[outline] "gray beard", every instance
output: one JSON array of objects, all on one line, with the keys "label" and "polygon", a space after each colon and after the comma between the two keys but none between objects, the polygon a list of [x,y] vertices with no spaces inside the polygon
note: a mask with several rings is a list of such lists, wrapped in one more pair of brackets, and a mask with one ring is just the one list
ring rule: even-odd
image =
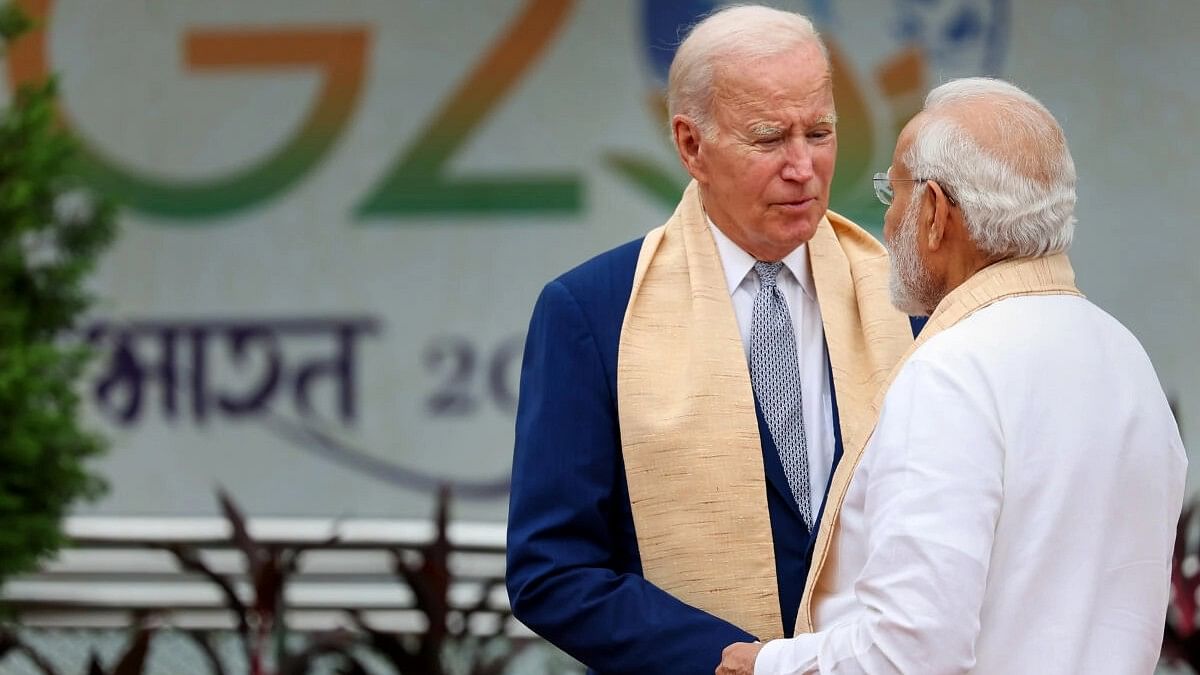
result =
[{"label": "gray beard", "polygon": [[941,300],[940,289],[924,266],[918,254],[917,241],[917,219],[921,203],[915,192],[904,213],[896,235],[893,241],[884,240],[891,257],[889,284],[891,302],[894,307],[911,316],[927,316]]}]

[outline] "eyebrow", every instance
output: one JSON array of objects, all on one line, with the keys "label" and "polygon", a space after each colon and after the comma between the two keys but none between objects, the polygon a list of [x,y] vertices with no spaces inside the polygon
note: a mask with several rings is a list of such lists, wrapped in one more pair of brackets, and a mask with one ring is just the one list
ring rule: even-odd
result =
[{"label": "eyebrow", "polygon": [[758,138],[765,138],[780,134],[782,132],[782,128],[777,125],[769,123],[757,123],[751,127],[750,132],[752,135]]},{"label": "eyebrow", "polygon": [[[750,129],[750,133],[757,138],[766,138],[780,134],[784,130],[779,125],[767,122],[761,122],[753,125]],[[810,126],[817,126],[825,124],[836,126],[837,122],[837,114],[831,112],[823,115],[815,120]]]}]

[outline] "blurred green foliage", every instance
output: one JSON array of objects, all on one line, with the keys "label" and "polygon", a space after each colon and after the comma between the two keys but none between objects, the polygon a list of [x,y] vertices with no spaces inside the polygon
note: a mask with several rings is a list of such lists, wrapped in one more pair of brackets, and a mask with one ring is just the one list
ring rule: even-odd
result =
[{"label": "blurred green foliage", "polygon": [[[89,355],[73,329],[93,300],[87,289],[88,276],[116,233],[115,208],[109,201],[89,195],[71,174],[75,143],[56,122],[54,81],[16,91],[6,109],[0,110],[0,580],[33,568],[39,560],[62,545],[61,520],[74,500],[99,496],[104,483],[87,469],[86,461],[104,451],[103,438],[80,425],[79,383]],[[31,25],[11,3],[0,9],[0,35],[7,46]]]}]

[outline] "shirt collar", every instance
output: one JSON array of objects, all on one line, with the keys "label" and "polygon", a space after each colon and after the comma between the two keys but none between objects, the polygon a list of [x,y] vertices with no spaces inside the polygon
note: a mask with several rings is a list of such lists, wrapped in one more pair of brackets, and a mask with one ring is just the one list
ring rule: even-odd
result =
[{"label": "shirt collar", "polygon": [[[708,218],[708,224],[715,240],[726,278],[728,291],[732,295],[754,267],[756,259],[735,243]],[[782,259],[784,265],[799,283],[804,294],[813,302],[817,300],[807,252],[807,244],[803,243]]]}]

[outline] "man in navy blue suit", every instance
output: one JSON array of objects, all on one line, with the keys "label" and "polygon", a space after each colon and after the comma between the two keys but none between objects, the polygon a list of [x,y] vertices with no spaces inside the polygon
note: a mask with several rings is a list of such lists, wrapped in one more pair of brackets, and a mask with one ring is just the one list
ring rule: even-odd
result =
[{"label": "man in navy blue suit", "polygon": [[723,649],[731,643],[791,636],[809,565],[810,542],[842,444],[856,442],[862,423],[856,416],[912,340],[910,324],[888,302],[886,253],[871,236],[827,208],[838,143],[829,56],[810,22],[799,14],[747,5],[717,12],[694,27],[676,53],[669,75],[668,103],[674,140],[682,163],[693,179],[671,220],[647,236],[600,255],[547,284],[538,300],[528,332],[521,379],[509,520],[507,586],[516,618],[599,673],[707,673],[716,669]]}]

